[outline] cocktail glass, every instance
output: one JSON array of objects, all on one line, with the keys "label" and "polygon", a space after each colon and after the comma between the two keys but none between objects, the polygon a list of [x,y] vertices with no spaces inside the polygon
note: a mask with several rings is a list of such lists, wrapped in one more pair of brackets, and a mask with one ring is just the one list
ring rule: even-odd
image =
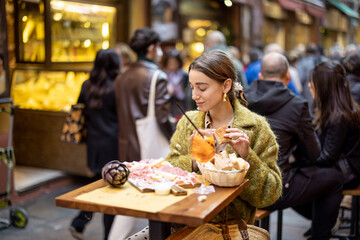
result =
[{"label": "cocktail glass", "polygon": [[[209,135],[209,136],[204,135],[206,136],[202,137],[200,134],[196,134],[194,137],[191,148],[191,154],[193,158],[197,161],[197,163],[202,165],[203,167],[208,161],[212,160],[215,154],[215,144],[214,137]],[[214,192],[215,192],[215,190],[213,186],[206,186],[205,183],[205,177],[203,172],[202,174],[202,182],[201,186],[197,189],[196,188],[195,193],[202,194],[208,194]]]}]

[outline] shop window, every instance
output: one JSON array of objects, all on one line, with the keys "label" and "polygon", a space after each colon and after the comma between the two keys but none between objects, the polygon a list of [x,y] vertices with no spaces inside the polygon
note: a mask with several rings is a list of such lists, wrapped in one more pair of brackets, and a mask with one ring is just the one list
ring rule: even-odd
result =
[{"label": "shop window", "polygon": [[92,62],[95,58],[96,52],[100,49],[106,49],[115,44],[115,24],[116,8],[114,7],[80,3],[74,2],[53,0],[50,2],[51,6],[51,47],[52,51],[51,58],[51,62]]},{"label": "shop window", "polygon": [[43,0],[32,1],[18,0],[18,8],[19,44],[19,60],[22,62],[45,62],[45,37],[44,14],[44,4]]},{"label": "shop window", "polygon": [[63,71],[49,71],[16,69],[13,74],[12,81],[11,97],[13,98],[15,106],[24,109],[28,109],[52,111],[68,111],[73,103],[75,104],[79,95],[81,88],[83,82],[89,77],[89,73],[85,72]]}]

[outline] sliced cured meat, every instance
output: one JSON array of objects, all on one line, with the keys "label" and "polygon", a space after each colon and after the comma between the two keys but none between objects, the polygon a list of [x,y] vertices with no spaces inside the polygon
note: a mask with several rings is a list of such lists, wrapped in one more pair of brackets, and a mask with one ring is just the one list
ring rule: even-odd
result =
[{"label": "sliced cured meat", "polygon": [[159,159],[146,159],[138,162],[125,162],[126,166],[129,168],[130,172],[129,178],[138,186],[142,188],[154,188],[155,184],[159,182],[172,182],[181,186],[188,188],[192,188],[200,185],[201,184],[196,175],[196,173],[192,173],[185,171],[180,168],[172,166],[169,162],[163,161],[159,161]]}]

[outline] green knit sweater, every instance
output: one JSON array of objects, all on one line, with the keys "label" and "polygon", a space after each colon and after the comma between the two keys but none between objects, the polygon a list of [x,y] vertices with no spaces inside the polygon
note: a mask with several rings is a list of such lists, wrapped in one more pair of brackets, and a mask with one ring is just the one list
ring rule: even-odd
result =
[{"label": "green knit sweater", "polygon": [[[249,136],[250,144],[250,152],[246,160],[250,163],[250,168],[246,176],[249,180],[249,186],[233,201],[235,204],[242,218],[249,224],[253,224],[255,220],[255,214],[256,208],[262,208],[273,204],[281,196],[282,190],[282,179],[280,170],[277,165],[278,147],[275,136],[265,118],[252,112],[245,107],[241,105],[239,101],[235,99],[234,106],[234,113],[233,128],[238,128],[242,130]],[[183,169],[190,172],[192,171],[191,145],[189,138],[194,128],[184,116],[178,122],[176,130],[172,137],[170,147],[171,151],[166,158],[172,165]],[[186,113],[189,117],[199,129],[204,128],[205,120],[205,113],[197,111],[190,111]],[[228,153],[234,153],[234,150],[229,143],[226,149]],[[214,223],[220,221],[222,215],[220,214],[213,219]],[[233,217],[229,210],[229,218]]]}]

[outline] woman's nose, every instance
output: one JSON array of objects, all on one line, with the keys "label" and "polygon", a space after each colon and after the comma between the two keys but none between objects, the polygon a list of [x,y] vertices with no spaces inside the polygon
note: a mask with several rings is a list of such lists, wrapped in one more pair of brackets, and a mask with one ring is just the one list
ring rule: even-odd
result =
[{"label": "woman's nose", "polygon": [[199,98],[199,97],[195,92],[195,90],[193,90],[192,93],[192,99],[195,100]]}]

